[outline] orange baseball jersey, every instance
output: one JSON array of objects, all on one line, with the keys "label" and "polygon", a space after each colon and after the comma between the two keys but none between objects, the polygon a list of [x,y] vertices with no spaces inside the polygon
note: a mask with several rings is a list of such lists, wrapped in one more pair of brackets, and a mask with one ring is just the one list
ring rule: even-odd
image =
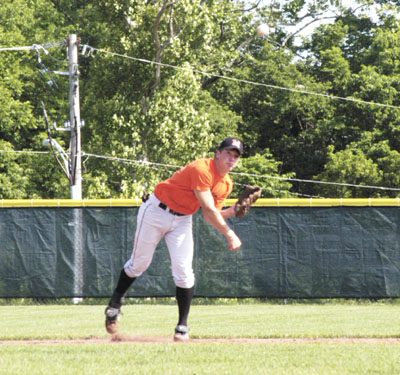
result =
[{"label": "orange baseball jersey", "polygon": [[232,191],[233,187],[232,181],[229,175],[221,176],[218,171],[214,159],[199,159],[192,162],[185,167],[176,172],[173,176],[168,179],[163,181],[157,185],[154,192],[157,198],[173,210],[186,215],[193,214],[200,208],[200,204],[194,193],[194,190],[205,191],[210,190],[213,196],[216,208],[220,210],[223,208],[225,200]]}]

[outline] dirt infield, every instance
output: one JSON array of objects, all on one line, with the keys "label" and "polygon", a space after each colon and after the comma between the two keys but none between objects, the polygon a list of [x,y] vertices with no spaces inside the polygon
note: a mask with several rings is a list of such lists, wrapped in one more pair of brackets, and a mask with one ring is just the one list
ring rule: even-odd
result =
[{"label": "dirt infield", "polygon": [[[357,344],[377,344],[400,343],[400,338],[346,338],[341,338],[192,338],[184,344],[219,343],[246,344],[297,344],[330,343]],[[138,343],[143,344],[147,343],[160,344],[165,344],[174,343],[172,337],[154,337],[134,336],[122,335],[118,334],[109,338],[99,337],[68,339],[42,339],[20,340],[0,340],[0,345],[16,344],[17,345],[38,345],[61,344],[101,344]]]}]

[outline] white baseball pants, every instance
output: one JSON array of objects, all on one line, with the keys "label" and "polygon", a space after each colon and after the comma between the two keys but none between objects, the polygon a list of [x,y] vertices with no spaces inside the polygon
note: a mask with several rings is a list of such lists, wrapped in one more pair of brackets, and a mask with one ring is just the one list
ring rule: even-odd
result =
[{"label": "white baseball pants", "polygon": [[184,288],[190,288],[194,286],[194,275],[192,266],[194,247],[192,229],[192,215],[178,216],[174,215],[159,207],[160,201],[153,193],[148,200],[140,206],[137,218],[137,226],[133,251],[130,259],[125,263],[124,268],[127,275],[132,278],[138,277],[144,273],[150,265],[157,245],[164,236],[165,238],[171,260],[172,276],[177,287]]}]

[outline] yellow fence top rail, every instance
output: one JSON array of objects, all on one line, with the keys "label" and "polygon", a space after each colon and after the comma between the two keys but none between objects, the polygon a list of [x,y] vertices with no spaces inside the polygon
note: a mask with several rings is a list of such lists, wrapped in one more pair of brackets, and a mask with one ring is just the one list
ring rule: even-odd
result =
[{"label": "yellow fence top rail", "polygon": [[19,207],[113,207],[138,206],[142,203],[141,199],[98,199],[82,200],[60,199],[32,199],[14,200],[2,199],[0,202],[0,208]]},{"label": "yellow fence top rail", "polygon": [[[253,206],[264,207],[313,207],[346,206],[395,206],[400,207],[400,198],[356,198],[354,199],[344,198],[263,198],[257,201]],[[138,199],[98,199],[82,200],[60,199],[25,199],[21,200],[5,199],[0,199],[0,208],[25,207],[135,207],[140,206],[142,202],[140,198]],[[225,205],[230,206],[236,202],[236,199],[228,199]]]}]

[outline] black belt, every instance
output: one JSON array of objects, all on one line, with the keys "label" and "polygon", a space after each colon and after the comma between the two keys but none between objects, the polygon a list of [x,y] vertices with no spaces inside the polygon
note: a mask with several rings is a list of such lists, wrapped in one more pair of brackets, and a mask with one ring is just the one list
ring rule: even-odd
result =
[{"label": "black belt", "polygon": [[185,216],[185,214],[180,213],[173,210],[169,208],[168,207],[167,205],[162,202],[160,202],[159,205],[160,208],[164,210],[166,210],[170,213],[177,216]]}]

